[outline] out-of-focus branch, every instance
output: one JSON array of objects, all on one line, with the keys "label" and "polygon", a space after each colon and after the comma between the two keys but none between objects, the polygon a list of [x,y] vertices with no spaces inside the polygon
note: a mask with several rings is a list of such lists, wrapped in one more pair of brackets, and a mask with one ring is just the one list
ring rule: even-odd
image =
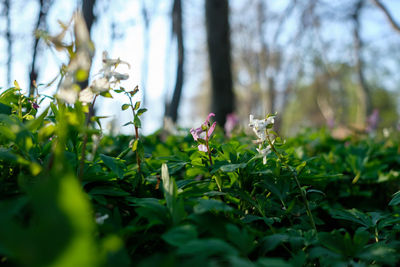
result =
[{"label": "out-of-focus branch", "polygon": [[392,16],[387,8],[381,1],[377,0],[372,0],[372,1],[376,6],[382,10],[392,27],[395,30],[399,33],[400,33],[400,25],[394,20],[393,16]]}]

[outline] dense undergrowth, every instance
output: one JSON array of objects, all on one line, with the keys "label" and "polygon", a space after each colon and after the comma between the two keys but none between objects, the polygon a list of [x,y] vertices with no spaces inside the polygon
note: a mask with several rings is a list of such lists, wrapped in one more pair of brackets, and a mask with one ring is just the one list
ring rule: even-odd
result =
[{"label": "dense undergrowth", "polygon": [[[29,266],[127,266],[132,265],[151,266],[395,266],[400,260],[400,208],[399,181],[400,161],[398,133],[380,140],[374,140],[365,136],[355,136],[342,140],[334,140],[326,130],[308,131],[285,141],[276,141],[274,147],[279,154],[267,153],[265,165],[261,154],[256,151],[253,134],[238,133],[227,139],[219,127],[208,141],[211,160],[207,152],[199,150],[189,130],[177,135],[170,135],[161,131],[138,140],[130,136],[108,136],[87,124],[83,106],[77,102],[73,107],[55,102],[38,116],[34,99],[24,97],[17,86],[0,94],[0,247],[1,263],[6,266],[22,265]],[[317,231],[313,227],[294,176],[295,174],[307,199]]]},{"label": "dense undergrowth", "polygon": [[[199,128],[179,131],[172,135],[162,131],[146,137],[140,136],[140,116],[146,111],[135,98],[138,89],[124,89],[118,83],[130,76],[116,72],[118,65],[128,63],[103,55],[103,67],[90,86],[82,90],[77,84],[88,78],[91,57],[94,52],[87,30],[82,24],[83,18],[77,13],[74,18],[74,43],[68,44],[62,40],[69,26],[64,24],[62,34],[52,37],[41,32],[41,37],[57,49],[67,52],[71,62],[61,68],[58,92],[55,96],[26,97],[18,85],[0,93],[0,263],[5,266],[257,266],[396,266],[400,260],[400,176],[399,132],[392,132],[387,138],[375,139],[358,135],[335,141],[327,130],[307,131],[283,142],[273,130],[274,115],[259,121],[250,116],[249,126],[255,131],[248,134],[238,131],[228,138],[219,126],[211,123],[213,113]],[[101,129],[101,118],[93,115],[93,107],[98,97],[111,97],[110,92],[126,95],[130,102],[120,108],[132,113],[132,120],[125,125],[132,128],[132,136],[107,136]],[[51,103],[44,108],[45,97]]]}]

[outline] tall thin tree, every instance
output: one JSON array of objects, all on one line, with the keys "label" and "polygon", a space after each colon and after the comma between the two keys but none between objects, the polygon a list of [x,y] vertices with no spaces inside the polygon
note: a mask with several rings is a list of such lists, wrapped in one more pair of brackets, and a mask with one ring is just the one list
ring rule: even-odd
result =
[{"label": "tall thin tree", "polygon": [[[371,113],[372,109],[371,93],[364,74],[364,63],[362,55],[362,52],[364,45],[363,41],[361,37],[361,28],[360,17],[364,4],[365,0],[358,0],[355,5],[354,9],[354,13],[352,15],[353,25],[353,37],[355,49],[356,69],[360,87],[359,96],[361,104],[362,112],[362,116],[364,117]],[[366,118],[361,118],[362,122]]]},{"label": "tall thin tree", "polygon": [[3,4],[4,6],[4,14],[6,18],[6,34],[5,32],[7,43],[7,85],[10,85],[11,81],[12,58],[12,41],[13,43],[11,32],[11,21],[10,8],[11,8],[10,4],[10,0],[4,0]]},{"label": "tall thin tree", "polygon": [[212,98],[211,111],[216,114],[216,120],[220,125],[224,125],[226,118],[226,116],[234,111],[235,100],[234,96],[232,80],[231,61],[230,27],[229,22],[229,11],[228,0],[206,0],[205,4],[207,39],[211,74],[212,94]]},{"label": "tall thin tree", "polygon": [[[97,0],[82,0],[82,13],[87,27],[90,35],[91,29],[96,17],[94,14],[94,9],[96,1]],[[79,82],[79,86],[83,89],[87,87],[88,85],[88,79],[84,79],[86,80]]]},{"label": "tall thin tree", "polygon": [[172,12],[172,31],[177,41],[178,62],[177,63],[176,80],[175,87],[171,102],[166,108],[166,116],[172,118],[170,119],[176,124],[178,117],[178,110],[181,97],[183,84],[184,80],[184,43],[183,32],[182,9],[182,0],[174,0]]},{"label": "tall thin tree", "polygon": [[[36,62],[38,53],[39,42],[39,38],[35,38],[31,63],[29,76],[30,80],[30,83],[29,96],[34,96],[35,90],[34,81],[37,81],[38,71],[36,66]],[[44,30],[46,26],[45,27],[46,21],[46,17],[53,0],[39,0],[39,14],[36,22],[35,31],[40,30]]]}]

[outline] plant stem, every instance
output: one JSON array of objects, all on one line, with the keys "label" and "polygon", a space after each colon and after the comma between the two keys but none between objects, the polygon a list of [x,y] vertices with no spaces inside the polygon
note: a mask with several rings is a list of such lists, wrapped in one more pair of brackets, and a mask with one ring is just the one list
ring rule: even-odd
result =
[{"label": "plant stem", "polygon": [[[142,172],[141,171],[141,161],[138,149],[136,149],[136,159],[138,167],[138,173]],[[129,97],[130,105],[131,103],[131,108],[133,115],[133,122],[135,121],[135,117],[136,115],[133,104],[131,96],[127,93],[125,94]],[[138,126],[134,124],[135,132],[135,136],[136,140],[139,140],[139,137]]]},{"label": "plant stem", "polygon": [[305,194],[302,188],[297,176],[297,172],[290,166],[286,163],[282,156],[276,149],[269,136],[268,129],[266,129],[266,135],[267,141],[271,148],[285,166],[286,167],[292,172],[294,179],[299,190],[303,201],[306,208],[307,215],[308,215],[313,229],[317,232],[318,232],[315,224],[314,219],[309,206],[309,203]]},{"label": "plant stem", "polygon": [[210,150],[209,146],[209,142],[208,129],[206,131],[206,145],[209,159],[210,163],[210,167],[211,165],[212,167],[213,163]]},{"label": "plant stem", "polygon": [[[79,172],[78,176],[79,180],[82,180],[83,175],[84,171],[84,166],[86,149],[87,145],[88,138],[88,134],[86,131],[85,133],[82,146],[80,163],[79,168]],[[96,94],[89,108],[89,110],[88,114],[86,118],[86,127],[88,127],[89,126],[92,115],[92,111],[96,100],[97,99],[97,95]]]}]

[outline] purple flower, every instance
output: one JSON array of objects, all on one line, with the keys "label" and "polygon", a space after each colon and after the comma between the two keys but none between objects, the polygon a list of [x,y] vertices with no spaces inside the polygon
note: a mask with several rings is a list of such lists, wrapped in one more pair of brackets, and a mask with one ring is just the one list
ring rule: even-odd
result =
[{"label": "purple flower", "polygon": [[35,101],[29,100],[28,100],[30,103],[32,107],[33,108],[37,110],[39,107],[39,106]]},{"label": "purple flower", "polygon": [[224,127],[225,132],[228,137],[231,137],[231,134],[233,130],[239,122],[239,120],[236,114],[232,113],[231,113],[227,115],[226,120]]},{"label": "purple flower", "polygon": [[198,145],[198,150],[200,151],[207,152],[208,150],[206,145],[202,144]]},{"label": "purple flower", "polygon": [[199,135],[204,131],[200,128],[194,129],[192,128],[190,131],[190,132],[192,135],[195,141],[197,141],[200,137]]},{"label": "purple flower", "polygon": [[209,137],[211,136],[216,126],[216,122],[214,122],[209,129],[207,133]]},{"label": "purple flower", "polygon": [[[208,152],[208,141],[210,137],[214,131],[216,126],[216,122],[215,122],[211,125],[210,126],[210,121],[211,117],[213,117],[216,115],[213,113],[209,113],[204,123],[198,128],[194,128],[190,129],[190,133],[192,134],[194,140],[197,141],[202,140],[206,142],[206,144],[199,144],[198,148],[200,152],[201,151]],[[203,133],[207,133],[206,134],[205,138],[199,136]]]},{"label": "purple flower", "polygon": [[376,130],[377,127],[379,122],[379,111],[378,109],[374,109],[371,115],[368,117],[367,122],[367,126],[366,131],[369,132]]}]

